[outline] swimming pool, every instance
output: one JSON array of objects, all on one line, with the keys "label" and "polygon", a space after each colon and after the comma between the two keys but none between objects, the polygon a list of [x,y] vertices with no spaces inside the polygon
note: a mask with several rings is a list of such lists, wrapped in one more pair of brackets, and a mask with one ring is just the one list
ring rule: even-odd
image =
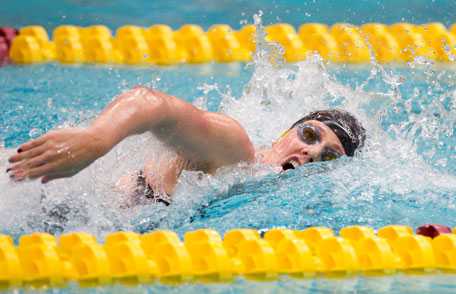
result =
[{"label": "swimming pool", "polygon": [[[139,207],[128,210],[119,210],[116,193],[111,188],[120,175],[139,169],[144,158],[154,157],[160,148],[153,139],[146,136],[132,138],[76,177],[42,186],[35,182],[19,185],[10,183],[5,173],[0,176],[3,198],[0,223],[4,232],[16,236],[34,231],[62,232],[82,229],[100,237],[113,230],[129,229],[144,231],[157,227],[172,229],[180,233],[203,227],[213,228],[222,233],[231,228],[242,227],[265,229],[277,226],[300,229],[310,226],[323,225],[337,229],[354,223],[377,227],[393,223],[400,223],[415,227],[423,223],[442,223],[454,226],[456,181],[454,69],[450,66],[435,66],[422,61],[402,66],[340,66],[326,65],[317,60],[309,60],[297,66],[290,65],[279,67],[271,65],[264,59],[256,64],[240,64],[137,68],[98,66],[62,66],[54,64],[35,65],[28,67],[5,67],[0,69],[0,98],[4,106],[0,116],[0,135],[6,147],[11,148],[56,126],[86,124],[117,93],[137,84],[145,84],[165,91],[213,111],[222,111],[236,118],[245,126],[257,145],[268,144],[303,113],[323,107],[341,106],[358,114],[369,129],[368,146],[358,158],[306,166],[281,175],[274,175],[263,167],[220,170],[215,177],[201,176],[195,173],[186,173],[179,184],[174,205],[168,209],[160,206]],[[202,291],[285,291],[290,290],[331,291],[335,288],[348,291],[410,291],[410,284],[416,285],[411,291],[453,291],[452,276],[440,275],[422,277],[400,276],[376,278],[355,278],[343,280],[294,280],[286,278],[272,283],[237,282],[229,285],[137,288],[137,290]],[[2,167],[11,150],[1,152]],[[143,145],[150,144],[150,150]]]}]

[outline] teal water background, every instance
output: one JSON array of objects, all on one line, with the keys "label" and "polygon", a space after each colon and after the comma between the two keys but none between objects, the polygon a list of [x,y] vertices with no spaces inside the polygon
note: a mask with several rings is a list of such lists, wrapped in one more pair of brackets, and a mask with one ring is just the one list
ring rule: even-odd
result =
[{"label": "teal water background", "polygon": [[409,1],[403,0],[387,0],[383,1],[363,0],[358,1],[340,0],[322,0],[318,1],[288,0],[229,1],[225,0],[218,1],[198,0],[187,1],[171,0],[166,1],[162,0],[151,1],[147,0],[32,0],[25,1],[3,0],[0,6],[0,25],[21,26],[33,24],[39,24],[51,29],[60,24],[75,24],[80,25],[103,24],[115,29],[120,26],[127,24],[146,26],[159,23],[171,25],[175,29],[184,24],[191,23],[199,24],[206,28],[213,24],[221,23],[228,24],[235,28],[239,28],[242,21],[250,21],[252,15],[260,10],[264,12],[263,22],[267,24],[279,22],[286,22],[296,26],[306,22],[320,22],[330,24],[338,22],[349,22],[357,25],[368,22],[379,22],[386,23],[403,22],[422,23],[436,21],[449,25],[454,22],[454,11],[456,11],[456,2],[449,0],[436,0],[432,1],[422,0]]}]

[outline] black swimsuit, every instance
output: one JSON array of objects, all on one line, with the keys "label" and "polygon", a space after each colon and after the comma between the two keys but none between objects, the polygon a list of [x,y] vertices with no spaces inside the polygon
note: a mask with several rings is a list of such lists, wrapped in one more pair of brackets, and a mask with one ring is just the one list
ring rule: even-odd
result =
[{"label": "black swimsuit", "polygon": [[145,178],[144,173],[141,169],[137,175],[135,195],[138,197],[144,197],[144,196],[148,199],[150,199],[156,202],[165,204],[166,206],[170,205],[171,200],[169,195],[165,193],[166,194],[161,194],[154,191],[150,185],[146,182],[146,176]]}]

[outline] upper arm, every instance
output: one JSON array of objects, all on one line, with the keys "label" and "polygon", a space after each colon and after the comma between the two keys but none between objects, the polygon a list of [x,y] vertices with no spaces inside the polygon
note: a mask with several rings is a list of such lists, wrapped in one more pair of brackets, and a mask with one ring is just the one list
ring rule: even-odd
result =
[{"label": "upper arm", "polygon": [[164,121],[164,124],[155,129],[154,133],[163,141],[172,147],[188,160],[208,166],[212,169],[225,165],[233,164],[242,161],[252,161],[254,158],[254,148],[244,128],[235,120],[223,114],[204,111],[197,108],[191,104],[174,97],[169,96],[167,100],[167,106],[170,119]]},{"label": "upper arm", "polygon": [[204,112],[202,116],[205,124],[207,124],[206,132],[211,141],[211,146],[215,146],[217,154],[215,154],[216,160],[219,164],[228,164],[243,161],[252,161],[254,158],[254,148],[244,128],[234,119],[225,115],[218,113]]}]

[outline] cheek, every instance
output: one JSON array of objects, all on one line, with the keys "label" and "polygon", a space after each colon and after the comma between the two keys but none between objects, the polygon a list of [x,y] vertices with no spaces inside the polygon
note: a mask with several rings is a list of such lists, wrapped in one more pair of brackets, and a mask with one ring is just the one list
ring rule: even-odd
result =
[{"label": "cheek", "polygon": [[283,138],[273,146],[273,149],[280,155],[286,155],[291,152],[292,149],[295,144],[290,138]]},{"label": "cheek", "polygon": [[275,144],[274,148],[279,155],[284,156],[288,156],[295,153],[310,152],[316,147],[319,148],[315,145],[309,145],[305,143],[301,140],[296,132],[295,133],[291,133],[284,137],[278,142]]},{"label": "cheek", "polygon": [[299,152],[304,149],[309,149],[310,146],[309,146],[296,137],[293,137],[289,138],[281,144],[281,148],[282,153],[288,155],[294,153]]},{"label": "cheek", "polygon": [[300,138],[296,135],[293,136],[289,136],[286,141],[287,146],[290,148],[296,148],[302,145],[304,143],[299,139]]}]

